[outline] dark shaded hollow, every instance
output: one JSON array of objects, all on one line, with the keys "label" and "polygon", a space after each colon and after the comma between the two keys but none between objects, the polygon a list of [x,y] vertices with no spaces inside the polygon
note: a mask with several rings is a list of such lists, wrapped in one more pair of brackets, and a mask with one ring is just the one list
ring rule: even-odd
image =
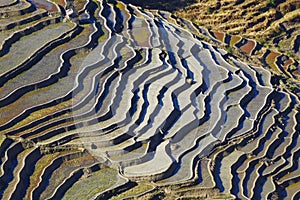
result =
[{"label": "dark shaded hollow", "polygon": [[154,0],[142,0],[144,1],[138,0],[120,0],[123,1],[125,3],[129,3],[134,5],[149,9],[157,9],[161,10],[172,11],[186,7],[191,4],[196,3],[196,0]]}]

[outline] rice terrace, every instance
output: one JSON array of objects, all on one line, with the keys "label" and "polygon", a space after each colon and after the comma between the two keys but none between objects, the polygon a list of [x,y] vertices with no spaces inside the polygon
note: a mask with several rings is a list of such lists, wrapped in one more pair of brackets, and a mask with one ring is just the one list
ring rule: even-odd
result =
[{"label": "rice terrace", "polygon": [[40,200],[129,199],[175,199],[272,199],[300,200],[300,195],[300,26],[300,0],[248,0],[46,0],[0,0],[0,198],[7,200]]}]

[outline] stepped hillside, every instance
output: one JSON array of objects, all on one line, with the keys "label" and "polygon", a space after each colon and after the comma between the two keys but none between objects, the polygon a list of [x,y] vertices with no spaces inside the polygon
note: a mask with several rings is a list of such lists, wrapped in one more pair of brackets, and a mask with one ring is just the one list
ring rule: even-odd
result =
[{"label": "stepped hillside", "polygon": [[232,35],[242,35],[249,39],[253,39],[270,49],[284,53],[299,60],[300,58],[300,52],[299,48],[300,42],[300,0],[294,0],[283,1],[279,0],[271,0],[257,1],[251,0],[247,1],[243,0],[196,0],[189,5],[183,8],[178,8],[175,13],[179,16],[191,20],[198,25],[202,25],[207,28],[214,31],[223,32]]},{"label": "stepped hillside", "polygon": [[299,64],[295,53],[288,56],[287,52],[277,52],[260,44],[256,40],[198,26],[190,21],[177,17],[166,11],[149,9],[115,0],[52,0],[1,0],[0,5],[0,134],[0,199],[183,199],[300,199],[300,141]]}]

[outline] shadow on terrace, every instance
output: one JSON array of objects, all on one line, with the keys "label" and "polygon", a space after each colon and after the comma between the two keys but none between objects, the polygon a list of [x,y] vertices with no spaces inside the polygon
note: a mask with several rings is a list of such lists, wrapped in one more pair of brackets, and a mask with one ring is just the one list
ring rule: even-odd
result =
[{"label": "shadow on terrace", "polygon": [[140,6],[144,8],[153,9],[165,10],[169,11],[173,11],[178,9],[183,8],[191,4],[196,2],[196,0],[120,0],[126,3],[130,3],[131,4]]}]

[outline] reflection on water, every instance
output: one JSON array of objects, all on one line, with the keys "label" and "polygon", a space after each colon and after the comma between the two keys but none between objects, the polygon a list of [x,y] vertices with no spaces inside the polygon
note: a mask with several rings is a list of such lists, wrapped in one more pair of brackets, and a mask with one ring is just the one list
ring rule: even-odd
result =
[{"label": "reflection on water", "polygon": [[29,2],[30,2],[36,6],[37,8],[41,8],[46,10],[50,12],[58,12],[58,10],[55,4],[52,3],[48,1],[44,0],[29,0]]}]

